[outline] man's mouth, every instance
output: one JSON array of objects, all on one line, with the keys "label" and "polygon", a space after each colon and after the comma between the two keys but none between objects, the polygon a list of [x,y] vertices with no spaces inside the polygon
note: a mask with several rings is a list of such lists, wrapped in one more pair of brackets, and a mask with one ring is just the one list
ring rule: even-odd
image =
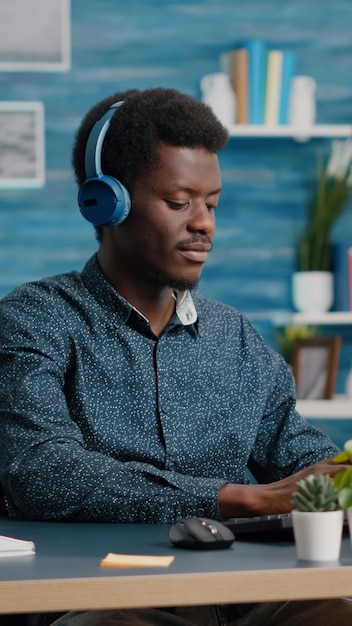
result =
[{"label": "man's mouth", "polygon": [[194,262],[200,263],[204,263],[207,259],[209,251],[211,251],[212,247],[212,241],[208,238],[197,238],[196,240],[186,241],[180,242],[177,246],[177,248],[185,258]]}]

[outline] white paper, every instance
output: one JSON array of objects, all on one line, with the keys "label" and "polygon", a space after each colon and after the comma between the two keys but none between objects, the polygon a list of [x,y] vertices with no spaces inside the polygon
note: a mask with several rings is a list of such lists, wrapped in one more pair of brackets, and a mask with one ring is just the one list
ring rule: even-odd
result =
[{"label": "white paper", "polygon": [[35,544],[31,541],[23,540],[6,536],[0,535],[0,557],[24,556],[35,555]]}]

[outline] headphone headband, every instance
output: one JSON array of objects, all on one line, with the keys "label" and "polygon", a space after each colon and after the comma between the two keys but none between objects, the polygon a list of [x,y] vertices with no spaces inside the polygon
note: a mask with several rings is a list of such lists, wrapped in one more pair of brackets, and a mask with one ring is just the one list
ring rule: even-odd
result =
[{"label": "headphone headband", "polygon": [[102,148],[105,137],[110,126],[111,120],[116,110],[123,104],[122,100],[110,106],[106,112],[94,125],[89,135],[86,146],[85,157],[85,168],[86,178],[92,178],[96,176],[102,176],[101,163]]}]

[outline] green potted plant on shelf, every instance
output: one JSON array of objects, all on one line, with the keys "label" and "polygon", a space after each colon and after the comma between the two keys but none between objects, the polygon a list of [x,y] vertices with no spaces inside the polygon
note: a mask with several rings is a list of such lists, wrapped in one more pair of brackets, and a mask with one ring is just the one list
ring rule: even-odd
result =
[{"label": "green potted plant on shelf", "polygon": [[338,500],[338,492],[332,478],[327,474],[321,474],[315,475],[311,474],[297,482],[297,488],[293,495],[293,503],[292,518],[294,535],[298,558],[302,560],[317,561],[333,561],[338,560],[340,554],[343,526],[343,513]]},{"label": "green potted plant on shelf", "polygon": [[333,278],[332,253],[333,249],[332,234],[333,227],[347,206],[351,194],[352,176],[351,172],[352,152],[352,139],[334,140],[331,145],[331,153],[326,165],[322,158],[318,158],[318,174],[315,190],[309,202],[307,221],[305,231],[297,243],[296,256],[296,270],[293,276],[293,304],[298,311],[307,312],[329,311],[333,303]]}]

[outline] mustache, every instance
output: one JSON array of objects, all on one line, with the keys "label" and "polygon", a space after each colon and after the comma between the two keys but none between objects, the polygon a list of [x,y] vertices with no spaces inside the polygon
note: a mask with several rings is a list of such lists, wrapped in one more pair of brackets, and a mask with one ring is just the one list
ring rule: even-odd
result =
[{"label": "mustache", "polygon": [[207,235],[196,234],[196,235],[188,239],[182,240],[181,241],[177,243],[176,247],[177,249],[182,250],[191,246],[195,244],[200,244],[206,247],[210,251],[212,250],[213,246],[213,244],[211,238]]}]

